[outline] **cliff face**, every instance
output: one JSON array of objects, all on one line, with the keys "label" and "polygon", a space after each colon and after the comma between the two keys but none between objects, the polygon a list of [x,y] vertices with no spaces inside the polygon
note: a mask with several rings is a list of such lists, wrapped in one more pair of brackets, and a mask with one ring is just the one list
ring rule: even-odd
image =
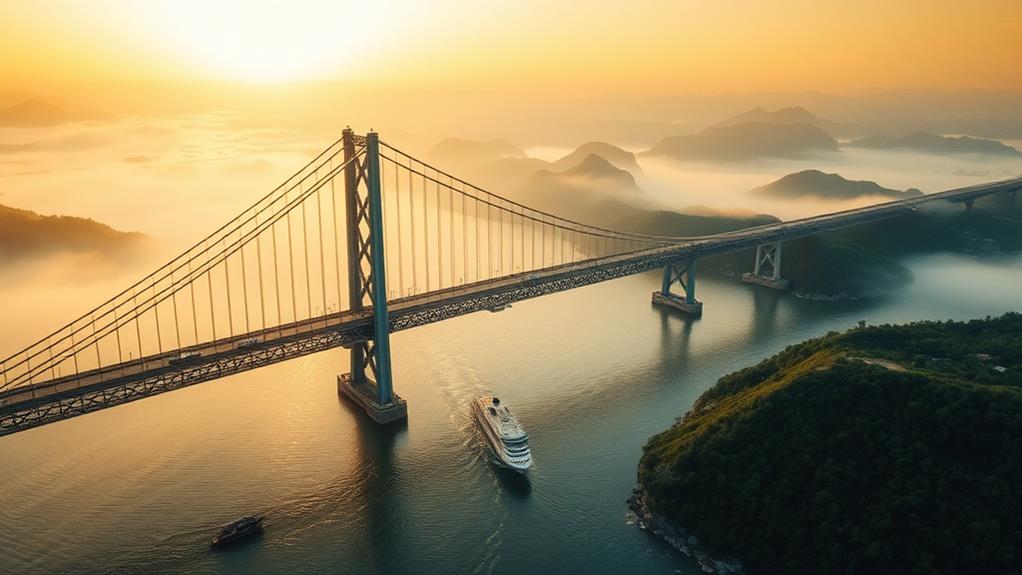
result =
[{"label": "cliff face", "polygon": [[1022,542],[1022,497],[1014,487],[1022,478],[1022,420],[1015,416],[1022,407],[1022,314],[1009,314],[1000,318],[959,323],[935,322],[862,328],[798,344],[756,365],[724,377],[700,398],[682,421],[648,441],[640,461],[636,497],[650,516],[670,523],[674,534],[685,533],[713,556],[736,556],[753,573],[920,573],[1015,572],[1019,565],[1015,551]]}]

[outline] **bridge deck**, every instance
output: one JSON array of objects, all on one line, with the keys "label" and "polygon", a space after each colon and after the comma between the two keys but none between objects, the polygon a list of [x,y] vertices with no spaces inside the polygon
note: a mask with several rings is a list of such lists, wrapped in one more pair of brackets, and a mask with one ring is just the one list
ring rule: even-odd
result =
[{"label": "bridge deck", "polygon": [[[71,376],[57,377],[0,392],[0,435],[35,426],[308,354],[365,340],[371,335],[372,310],[346,311],[238,335],[195,346],[140,358]],[[1022,177],[834,213],[710,236],[665,240],[664,245],[635,252],[547,268],[393,300],[389,303],[391,331],[406,329],[481,310],[497,309],[514,302],[655,269],[671,261],[699,258],[745,250],[761,244],[798,238],[909,213],[921,205],[938,201],[964,202],[987,195],[1022,190]],[[183,352],[196,352],[200,354],[187,362],[171,364],[171,359]],[[249,343],[255,337],[259,343]]]}]

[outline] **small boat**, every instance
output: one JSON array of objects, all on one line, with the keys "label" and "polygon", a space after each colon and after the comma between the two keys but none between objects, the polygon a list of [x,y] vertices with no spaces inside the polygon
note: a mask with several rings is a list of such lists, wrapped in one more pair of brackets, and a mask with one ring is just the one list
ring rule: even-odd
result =
[{"label": "small boat", "polygon": [[261,531],[264,516],[249,516],[243,517],[229,524],[223,526],[218,533],[211,538],[211,547],[220,547],[225,546],[251,536]]},{"label": "small boat", "polygon": [[528,444],[528,436],[506,404],[496,397],[490,396],[481,396],[474,399],[472,403],[472,409],[483,431],[495,454],[503,465],[518,472],[523,473],[532,466],[533,462]]}]

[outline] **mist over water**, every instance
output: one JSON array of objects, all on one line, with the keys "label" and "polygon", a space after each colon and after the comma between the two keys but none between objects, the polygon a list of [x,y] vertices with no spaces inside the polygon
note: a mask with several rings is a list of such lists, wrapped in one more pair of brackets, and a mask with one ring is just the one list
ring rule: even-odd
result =
[{"label": "mist over water", "polygon": [[[1019,309],[1022,259],[936,255],[907,261],[914,283],[884,298],[853,302],[811,302],[709,275],[699,279],[705,317],[691,321],[649,306],[649,295],[661,279],[653,272],[521,303],[499,314],[479,313],[393,335],[395,387],[410,404],[407,428],[378,428],[336,394],[335,376],[347,368],[343,350],[329,351],[121,406],[0,439],[0,484],[5,486],[0,515],[7,545],[0,555],[0,573],[214,572],[473,573],[569,572],[698,573],[697,567],[626,522],[625,506],[644,441],[679,417],[716,379],[803,339],[850,327],[861,318],[873,323],[980,317]],[[0,145],[18,146],[0,154],[1,203],[48,213],[79,215],[150,235],[160,243],[150,262],[115,261],[98,254],[56,256],[2,270],[0,356],[14,352],[125,287],[262,196],[329,142],[307,134],[237,128],[230,113],[183,118],[127,119],[115,124],[75,124],[57,128],[0,130]],[[803,160],[745,164],[673,163],[642,158],[638,182],[653,206],[761,212],[788,219],[873,203],[876,197],[844,202],[760,199],[747,192],[798,169],[818,169],[899,189],[917,187],[928,193],[1018,175],[1020,162],[844,149],[841,153]],[[468,410],[468,399],[487,389],[510,401],[529,433],[536,465],[526,480],[492,468]],[[208,551],[208,538],[218,525],[254,511],[269,515],[263,538],[221,554]],[[529,154],[552,161],[569,150],[530,147]]]}]

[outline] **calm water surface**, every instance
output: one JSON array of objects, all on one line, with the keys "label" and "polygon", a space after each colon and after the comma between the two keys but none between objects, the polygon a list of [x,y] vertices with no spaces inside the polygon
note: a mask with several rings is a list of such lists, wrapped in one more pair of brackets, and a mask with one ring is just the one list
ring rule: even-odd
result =
[{"label": "calm water surface", "polygon": [[[808,302],[724,278],[702,277],[699,288],[706,312],[694,322],[649,306],[649,293],[659,285],[659,274],[645,274],[521,303],[499,314],[480,313],[394,335],[395,388],[409,401],[409,424],[399,430],[378,428],[336,395],[335,376],[346,363],[345,351],[336,350],[216,381],[0,439],[0,573],[559,573],[699,573],[698,567],[625,521],[626,501],[644,441],[681,415],[717,378],[806,338],[849,327],[862,318],[873,323],[986,316],[1022,309],[1022,258],[983,259],[935,256],[911,261],[915,283],[885,299],[868,302]],[[491,467],[467,406],[469,398],[490,389],[511,403],[530,435],[536,466],[525,479]],[[254,511],[268,514],[264,537],[224,552],[210,552],[206,542],[218,525]]]}]

